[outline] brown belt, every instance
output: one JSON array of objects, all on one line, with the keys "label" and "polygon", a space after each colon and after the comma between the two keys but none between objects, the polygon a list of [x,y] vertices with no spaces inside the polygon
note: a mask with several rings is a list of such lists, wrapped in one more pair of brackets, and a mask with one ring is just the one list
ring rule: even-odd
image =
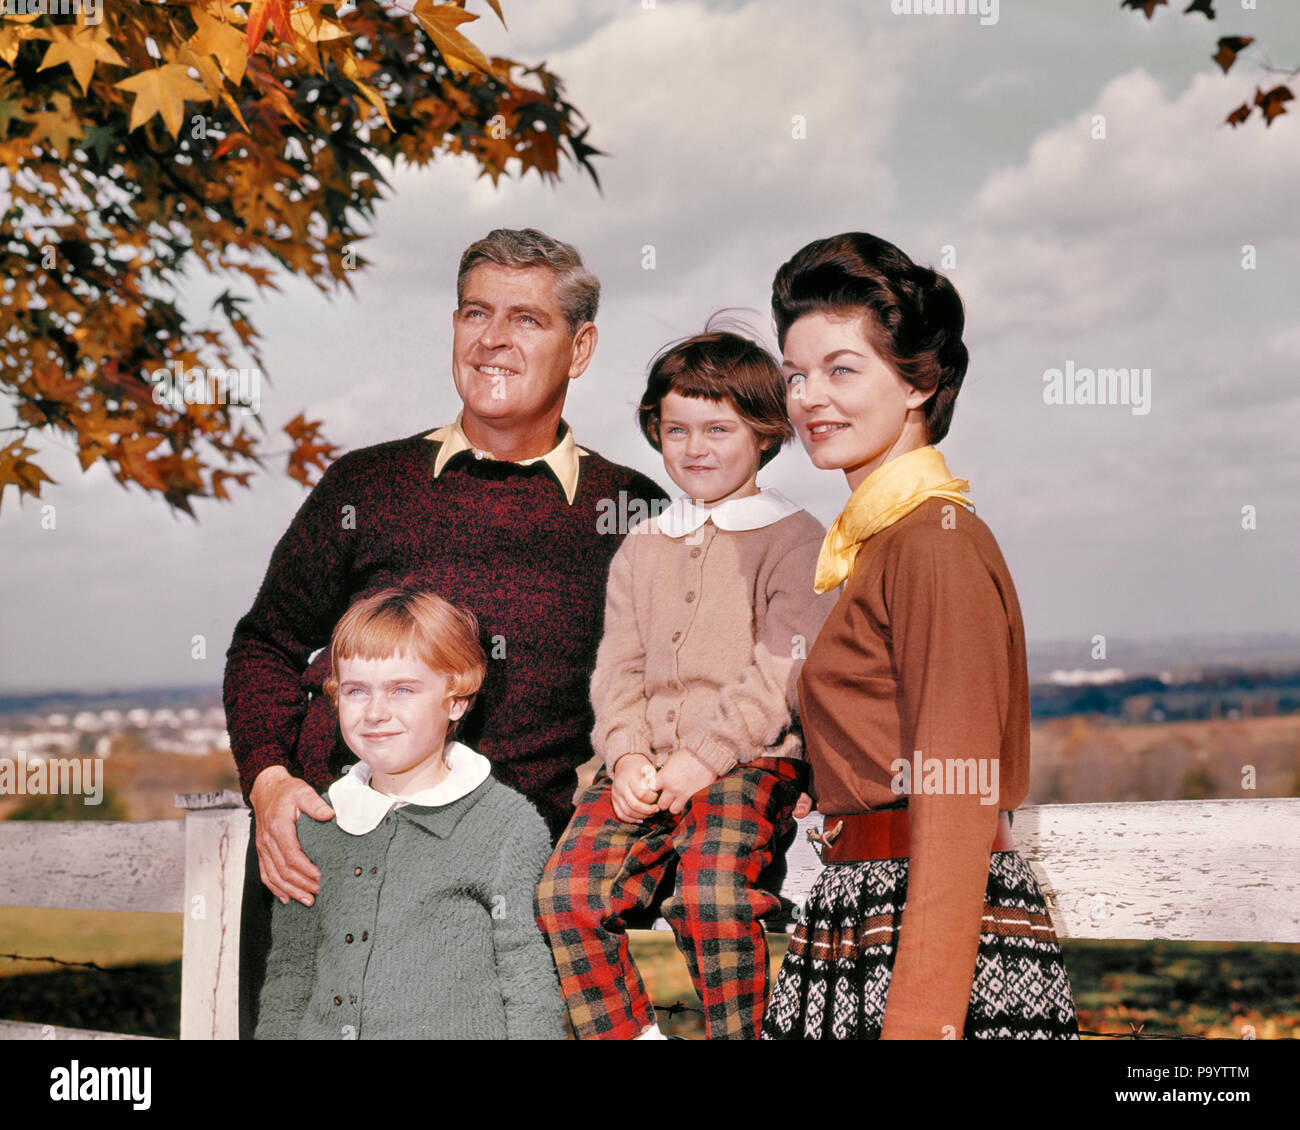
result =
[{"label": "brown belt", "polygon": [[[823,863],[857,862],[908,857],[910,853],[909,810],[905,807],[871,812],[826,817],[822,833],[810,828],[807,834],[817,849]],[[1015,850],[1008,811],[998,813],[997,828],[991,852],[1001,852]]]}]

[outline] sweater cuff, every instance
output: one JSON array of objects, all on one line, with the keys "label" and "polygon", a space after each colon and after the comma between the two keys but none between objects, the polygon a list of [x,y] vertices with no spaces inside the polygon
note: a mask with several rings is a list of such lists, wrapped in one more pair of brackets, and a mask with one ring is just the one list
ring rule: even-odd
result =
[{"label": "sweater cuff", "polygon": [[603,758],[607,772],[612,778],[616,764],[621,757],[630,754],[641,754],[653,763],[649,737],[644,731],[630,730],[618,730],[606,740]]},{"label": "sweater cuff", "polygon": [[286,756],[274,747],[264,747],[239,758],[237,766],[241,788],[245,802],[251,806],[250,794],[257,777],[266,769],[273,766],[281,766],[293,774],[292,764]]},{"label": "sweater cuff", "polygon": [[690,750],[694,756],[717,776],[720,777],[731,771],[740,762],[731,749],[707,734],[699,733],[693,741],[682,742],[683,747]]}]

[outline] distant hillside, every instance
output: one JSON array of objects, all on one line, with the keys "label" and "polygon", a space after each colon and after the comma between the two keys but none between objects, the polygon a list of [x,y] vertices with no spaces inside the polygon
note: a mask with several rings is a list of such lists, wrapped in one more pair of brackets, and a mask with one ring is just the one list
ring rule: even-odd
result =
[{"label": "distant hillside", "polygon": [[1084,635],[1068,640],[1030,640],[1027,648],[1030,680],[1045,681],[1055,671],[1119,668],[1129,676],[1170,674],[1178,678],[1191,677],[1221,667],[1237,667],[1264,670],[1300,669],[1300,634],[1289,633],[1249,634],[1194,634],[1156,639],[1107,636],[1105,643],[1105,658],[1093,659],[1093,638]]},{"label": "distant hillside", "polygon": [[125,710],[140,708],[151,710],[222,707],[221,686],[195,685],[182,687],[146,687],[126,690],[80,691],[65,690],[23,693],[0,693],[0,718],[23,714],[48,715],[52,713],[74,714],[82,711]]}]

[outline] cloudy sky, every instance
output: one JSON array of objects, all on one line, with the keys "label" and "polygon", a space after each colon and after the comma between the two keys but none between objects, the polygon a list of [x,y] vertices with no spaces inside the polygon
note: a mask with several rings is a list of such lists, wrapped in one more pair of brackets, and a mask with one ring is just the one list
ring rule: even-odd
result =
[{"label": "cloudy sky", "polygon": [[[1218,35],[1255,35],[1276,64],[1300,65],[1300,27],[1285,3],[1246,13],[1224,0],[1213,26],[1177,1],[1150,22],[1108,0],[1001,0],[997,17],[894,15],[889,1],[504,0],[508,31],[476,0],[484,18],[467,30],[484,49],[552,67],[591,122],[604,194],[571,171],[560,185],[476,179],[472,163],[451,158],[419,173],[399,169],[364,252],[374,266],[333,302],[294,282],[256,305],[272,385],[263,391],[263,419],[273,432],[304,408],[346,450],[448,422],[458,408],[448,373],[455,270],[462,247],[495,226],[535,226],[576,244],[604,284],[597,357],[569,398],[578,441],[668,482],[632,421],[648,358],[665,342],[697,330],[718,307],[754,307],[765,327],[773,271],[806,241],[845,230],[869,230],[950,275],[965,299],[972,363],[943,452],[999,539],[1018,585],[1030,641],[1078,639],[1083,665],[1091,638],[1300,629],[1295,583],[1300,547],[1297,264],[1300,260],[1300,111],[1235,131],[1219,125],[1230,108],[1272,82],[1245,55],[1227,78],[1208,59]],[[202,503],[196,524],[96,467],[83,476],[71,451],[54,445],[45,457],[58,526],[42,530],[40,504],[6,495],[0,521],[6,583],[0,596],[0,690],[219,682],[232,627],[252,602],[273,546],[305,495],[291,480],[266,474],[231,504]],[[1150,369],[1150,407],[1045,404],[1044,372],[1067,367]],[[773,462],[764,477],[829,523],[848,496],[842,477],[813,469],[797,444]],[[190,286],[196,313],[224,286],[196,276]],[[192,637],[204,636],[206,657],[192,658]],[[1243,269],[1243,246],[1255,248],[1256,268]],[[642,269],[645,246],[654,246],[655,270]]]}]

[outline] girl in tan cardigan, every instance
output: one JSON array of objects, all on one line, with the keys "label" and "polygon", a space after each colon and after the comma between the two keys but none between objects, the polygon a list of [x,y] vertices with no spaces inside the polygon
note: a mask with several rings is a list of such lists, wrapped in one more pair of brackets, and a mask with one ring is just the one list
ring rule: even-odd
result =
[{"label": "girl in tan cardigan", "polygon": [[767,944],[761,918],[779,906],[779,900],[755,884],[793,824],[793,812],[806,780],[794,690],[800,664],[835,600],[813,593],[814,567],[824,532],[817,520],[774,490],[757,488],[756,475],[792,434],[785,416],[783,377],[764,349],[736,334],[715,332],[694,337],[662,352],[653,363],[639,415],[642,428],[684,496],[631,531],[611,564],[603,634],[593,678],[594,748],[605,762],[557,847],[538,887],[538,920],[551,945],[578,1038],[661,1038],[645,988],[630,957],[623,914],[650,906],[665,875],[677,863],[676,891],[662,905],[704,1005],[708,1038],[756,1039],[769,985]]}]

